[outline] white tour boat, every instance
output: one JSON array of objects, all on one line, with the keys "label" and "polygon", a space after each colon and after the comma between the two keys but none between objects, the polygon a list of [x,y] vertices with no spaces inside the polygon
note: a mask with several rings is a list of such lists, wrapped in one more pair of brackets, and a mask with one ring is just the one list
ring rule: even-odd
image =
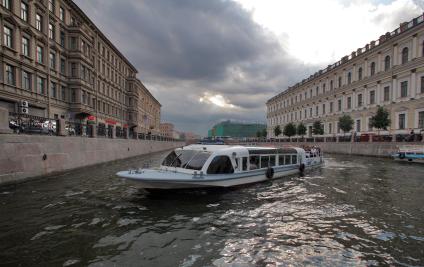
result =
[{"label": "white tour boat", "polygon": [[175,189],[192,188],[215,187],[227,187],[264,181],[302,172],[311,168],[321,166],[323,162],[322,154],[319,148],[306,149],[295,147],[274,148],[270,147],[253,147],[218,145],[190,145],[184,147],[175,149],[164,159],[160,167],[155,169],[145,169],[122,171],[117,173],[118,176],[136,182],[141,188],[152,189]]}]

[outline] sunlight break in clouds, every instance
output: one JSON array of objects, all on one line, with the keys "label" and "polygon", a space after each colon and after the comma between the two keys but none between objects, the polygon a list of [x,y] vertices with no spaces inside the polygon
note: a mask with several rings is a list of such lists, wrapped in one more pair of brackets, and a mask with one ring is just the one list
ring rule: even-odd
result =
[{"label": "sunlight break in clouds", "polygon": [[204,93],[203,97],[200,97],[199,102],[204,103],[208,103],[213,104],[219,107],[224,108],[229,108],[231,109],[236,107],[236,106],[232,104],[220,94],[212,94],[205,92],[207,93]]},{"label": "sunlight break in clouds", "polygon": [[255,21],[277,35],[282,46],[286,48],[289,54],[308,64],[316,64],[325,65],[339,60],[342,56],[346,55],[369,42],[376,39],[381,35],[398,27],[400,22],[410,20],[423,12],[423,0],[397,0],[393,1],[361,0],[348,1],[344,0],[324,0],[316,1],[306,0],[288,1],[266,0],[235,0],[252,13]]}]

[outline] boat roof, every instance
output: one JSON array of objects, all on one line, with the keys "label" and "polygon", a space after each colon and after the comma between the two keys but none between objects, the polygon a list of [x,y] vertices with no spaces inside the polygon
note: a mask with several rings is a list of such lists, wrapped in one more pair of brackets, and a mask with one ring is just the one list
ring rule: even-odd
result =
[{"label": "boat roof", "polygon": [[267,154],[288,153],[297,153],[298,151],[303,149],[295,147],[285,147],[281,148],[271,147],[261,147],[233,145],[209,145],[193,144],[185,146],[180,149],[187,150],[195,150],[213,152],[224,152],[222,153],[229,152],[247,152],[250,154]]}]

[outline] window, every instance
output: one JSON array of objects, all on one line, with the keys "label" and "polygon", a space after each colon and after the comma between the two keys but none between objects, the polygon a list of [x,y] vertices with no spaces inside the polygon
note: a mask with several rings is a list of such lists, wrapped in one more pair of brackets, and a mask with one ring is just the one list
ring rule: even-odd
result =
[{"label": "window", "polygon": [[53,98],[57,98],[57,92],[56,83],[52,82],[51,83],[51,97]]},{"label": "window", "polygon": [[334,112],[333,111],[333,102],[330,102],[330,113]]},{"label": "window", "polygon": [[38,77],[37,78],[37,90],[39,93],[44,95],[45,93],[44,86],[45,82],[44,84],[44,78]]},{"label": "window", "polygon": [[51,51],[49,56],[50,58],[50,67],[51,69],[55,69],[56,67],[56,57],[55,53],[52,52]]},{"label": "window", "polygon": [[342,78],[343,77],[339,76],[338,81],[338,86],[339,88],[342,87]]},{"label": "window", "polygon": [[358,107],[362,107],[363,103],[362,94],[358,94],[357,98],[358,104],[357,102],[358,106]]},{"label": "window", "polygon": [[55,37],[55,26],[51,23],[49,23],[49,37],[50,39],[54,39]]},{"label": "window", "polygon": [[375,75],[376,67],[375,69],[376,65],[374,61],[373,63],[372,61],[370,69],[370,74],[371,76]]},{"label": "window", "polygon": [[404,98],[402,97],[407,97],[408,95],[408,81],[405,81],[401,82],[401,97]]},{"label": "window", "polygon": [[28,4],[22,1],[21,4],[21,19],[25,21],[28,21]]},{"label": "window", "polygon": [[41,64],[43,64],[43,47],[39,46],[37,46],[37,62]]},{"label": "window", "polygon": [[71,37],[70,40],[70,45],[71,49],[76,49],[77,47],[77,41],[76,37]]},{"label": "window", "polygon": [[66,88],[67,87],[63,86],[61,88],[61,100],[64,101],[66,100]]},{"label": "window", "polygon": [[342,107],[342,101],[340,98],[338,101],[338,111],[341,111]]},{"label": "window", "polygon": [[73,77],[77,77],[77,63],[71,63],[71,76]]},{"label": "window", "polygon": [[347,83],[350,84],[351,84],[352,80],[352,76],[351,72],[348,72],[347,77]]},{"label": "window", "polygon": [[29,39],[25,37],[22,37],[22,54],[25,56],[29,57]]},{"label": "window", "polygon": [[328,133],[331,134],[332,132],[332,123],[329,123],[328,129]]},{"label": "window", "polygon": [[207,170],[207,174],[223,174],[234,173],[234,169],[230,159],[228,156],[216,156],[212,161],[209,166]]},{"label": "window", "polygon": [[60,6],[59,13],[59,19],[62,21],[66,20],[65,19],[65,10],[61,7]]},{"label": "window", "polygon": [[326,88],[326,84],[324,82],[322,86],[323,90],[323,93],[325,93]]},{"label": "window", "polygon": [[247,162],[248,158],[247,157],[243,157],[242,160],[242,169],[243,171],[247,171]]},{"label": "window", "polygon": [[260,164],[261,162],[260,168],[266,168],[270,167],[270,163],[269,156],[261,156],[260,159]]},{"label": "window", "polygon": [[315,116],[318,116],[319,112],[319,107],[317,106],[316,105]]},{"label": "window", "polygon": [[291,164],[297,164],[297,155],[292,155],[291,158]]},{"label": "window", "polygon": [[10,27],[4,26],[4,45],[7,47],[12,48],[12,29],[8,28]]},{"label": "window", "polygon": [[61,58],[60,63],[60,73],[65,75],[66,73],[66,60],[63,58]]},{"label": "window", "polygon": [[424,76],[421,76],[421,82],[420,89],[420,93],[424,93]]},{"label": "window", "polygon": [[23,71],[22,72],[22,88],[26,90],[31,90],[31,74],[27,73],[29,72]]},{"label": "window", "polygon": [[359,132],[361,131],[361,121],[360,120],[356,120],[356,131]]},{"label": "window", "polygon": [[401,114],[399,114],[398,119],[398,124],[399,122],[398,126],[399,128],[397,129],[405,129],[406,125],[404,124],[406,123],[405,119],[406,115],[403,113]]},{"label": "window", "polygon": [[291,161],[291,156],[289,155],[284,155],[284,165],[290,165]]},{"label": "window", "polygon": [[374,91],[370,91],[370,102],[371,106],[373,104],[375,104],[375,91],[373,90]]},{"label": "window", "polygon": [[402,64],[404,64],[408,62],[408,55],[409,49],[406,47],[405,46],[402,50],[402,61],[401,59]]},{"label": "window", "polygon": [[418,111],[418,128],[423,129],[424,129],[424,111],[420,111],[419,113]]},{"label": "window", "polygon": [[319,93],[319,87],[317,85],[316,90],[316,97]]},{"label": "window", "polygon": [[42,16],[38,14],[36,14],[36,28],[38,31],[42,31]]},{"label": "window", "polygon": [[[75,103],[76,101],[76,91],[77,90],[73,89],[71,91],[71,102]],[[104,112],[104,107],[105,103],[103,103],[103,110]]]},{"label": "window", "polygon": [[348,97],[347,100],[347,109],[351,109],[352,105],[351,106],[352,103],[351,102],[352,98],[350,97]]},{"label": "window", "polygon": [[9,9],[10,11],[11,7],[11,0],[1,0],[1,5],[7,9]]},{"label": "window", "polygon": [[10,65],[6,65],[6,80],[7,84],[15,86],[13,85],[17,84],[15,82],[15,69],[14,67]]},{"label": "window", "polygon": [[362,68],[361,66],[358,70],[358,80],[362,80]]},{"label": "window", "polygon": [[326,105],[324,104],[322,104],[322,114],[325,114],[326,112]]},{"label": "window", "polygon": [[250,170],[258,169],[259,167],[259,156],[250,156],[249,163],[250,161]]},{"label": "window", "polygon": [[384,64],[385,68],[384,66],[385,71],[388,71],[390,69],[391,65],[391,61],[390,56],[386,56],[385,59]]},{"label": "window", "polygon": [[331,80],[330,83],[330,90],[333,90],[334,89],[333,84],[333,80]]},{"label": "window", "polygon": [[60,45],[63,47],[65,47],[66,40],[65,37],[65,33],[66,32],[62,31],[60,33]]},{"label": "window", "polygon": [[389,101],[390,99],[390,88],[391,87],[387,86],[382,90],[384,90],[383,93],[384,97],[383,95],[384,99],[382,100],[386,101]]},{"label": "window", "polygon": [[49,11],[54,12],[54,6],[55,8],[54,1],[55,0],[49,0],[49,4],[48,5]]}]

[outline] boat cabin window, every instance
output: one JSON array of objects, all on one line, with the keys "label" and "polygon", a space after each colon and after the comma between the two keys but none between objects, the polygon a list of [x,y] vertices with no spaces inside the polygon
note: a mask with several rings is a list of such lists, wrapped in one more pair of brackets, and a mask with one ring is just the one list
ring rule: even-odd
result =
[{"label": "boat cabin window", "polygon": [[292,162],[290,163],[294,164],[297,164],[297,155],[292,155]]},{"label": "boat cabin window", "polygon": [[253,156],[250,156],[250,161],[249,159],[250,165],[250,170],[258,169],[259,167],[259,156],[255,156],[257,155]]},{"label": "boat cabin window", "polygon": [[248,158],[247,157],[243,157],[242,160],[242,169],[243,171],[247,171],[247,160]]},{"label": "boat cabin window", "polygon": [[198,153],[184,166],[187,169],[197,170],[201,170],[203,167],[208,158],[209,158],[211,154],[210,152],[206,152],[202,151]]},{"label": "boat cabin window", "polygon": [[270,165],[271,167],[276,166],[276,156],[275,155],[271,155],[270,158]]},{"label": "boat cabin window", "polygon": [[278,155],[278,162],[280,166],[284,165],[284,155]]},{"label": "boat cabin window", "polygon": [[269,166],[269,156],[261,156],[261,166],[259,167],[264,168],[268,168]]},{"label": "boat cabin window", "polygon": [[289,155],[285,155],[284,158],[285,158],[284,165],[290,165],[291,163],[291,156]]},{"label": "boat cabin window", "polygon": [[201,170],[204,164],[211,154],[210,152],[191,150],[177,150],[171,152],[164,160],[162,163],[163,166],[167,166],[174,167],[184,168],[196,170]]},{"label": "boat cabin window", "polygon": [[227,156],[216,156],[211,162],[207,170],[207,174],[223,174],[234,173],[234,169],[231,161],[229,157]]}]

